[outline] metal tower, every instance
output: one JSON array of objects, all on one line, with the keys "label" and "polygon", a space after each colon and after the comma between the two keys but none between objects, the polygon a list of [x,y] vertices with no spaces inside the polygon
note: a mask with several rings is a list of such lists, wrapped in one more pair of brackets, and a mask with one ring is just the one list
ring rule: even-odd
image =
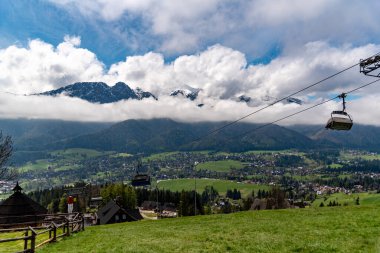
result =
[{"label": "metal tower", "polygon": [[380,55],[378,55],[362,60],[360,60],[360,73],[363,73],[368,76],[379,77],[380,77],[380,70],[378,71],[377,71],[380,67]]}]

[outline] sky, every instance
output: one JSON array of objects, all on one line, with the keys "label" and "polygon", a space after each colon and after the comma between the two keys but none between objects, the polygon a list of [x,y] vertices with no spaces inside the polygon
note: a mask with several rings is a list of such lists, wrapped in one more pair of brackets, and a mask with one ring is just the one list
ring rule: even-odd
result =
[{"label": "sky", "polygon": [[[380,48],[380,31],[376,12],[380,7],[380,1],[342,0],[223,0],[164,0],[158,1],[146,0],[0,0],[0,118],[35,118],[92,121],[109,121],[116,122],[128,119],[170,118],[186,122],[203,121],[224,121],[235,120],[269,104],[276,98],[284,97],[379,52]],[[323,83],[293,96],[304,101],[303,105],[279,103],[247,119],[251,122],[270,122],[357,87],[376,79],[359,73],[359,67],[355,67]],[[111,86],[120,81],[127,83],[132,89],[139,87],[156,95],[159,100],[123,101],[111,104],[94,104],[75,98],[61,97],[25,96],[21,94],[33,94],[59,88],[74,82],[101,81]],[[380,125],[379,82],[349,95],[347,109],[357,123]],[[282,124],[324,124],[332,111],[342,108],[340,101],[334,101],[287,120]],[[197,101],[169,97],[170,92],[175,89],[188,87],[201,89]],[[239,95],[251,96],[252,102],[248,104],[235,101]],[[203,108],[196,107],[203,102]]]}]

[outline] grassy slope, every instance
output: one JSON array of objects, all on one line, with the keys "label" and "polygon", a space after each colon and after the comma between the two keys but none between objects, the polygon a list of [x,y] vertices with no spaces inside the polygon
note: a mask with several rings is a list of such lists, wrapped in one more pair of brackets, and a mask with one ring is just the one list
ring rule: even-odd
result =
[{"label": "grassy slope", "polygon": [[[212,186],[221,194],[225,194],[228,188],[232,190],[236,188],[236,189],[240,190],[244,197],[252,192],[252,190],[255,190],[256,194],[259,189],[264,189],[268,191],[269,187],[265,185],[261,185],[241,183],[236,182],[227,180],[209,179],[196,179],[197,188],[197,192],[202,193],[206,186]],[[159,188],[169,189],[172,191],[193,190],[195,185],[194,179],[175,179],[173,180],[165,180],[158,183]]]},{"label": "grassy slope", "polygon": [[128,252],[380,252],[380,207],[374,206],[353,207],[338,207],[311,209],[297,209],[241,212],[233,214],[191,217],[153,221],[147,221],[91,227],[82,232],[55,244],[48,245],[39,252]]},{"label": "grassy slope", "polygon": [[337,193],[326,196],[326,200],[324,202],[324,198],[322,196],[318,196],[318,198],[311,204],[315,207],[319,206],[321,202],[323,202],[325,206],[331,201],[331,202],[335,201],[342,205],[355,205],[356,200],[358,196],[360,205],[370,205],[374,204],[380,206],[380,194],[371,193],[365,192],[362,193],[353,193],[349,195],[347,194],[341,193]]},{"label": "grassy slope", "polygon": [[48,161],[52,159],[42,159],[38,160],[35,162],[29,162],[23,166],[19,167],[19,171],[21,172],[25,172],[39,170],[45,170],[50,166],[57,167],[57,163],[73,162],[82,160],[86,158],[91,158],[99,156],[106,154],[110,154],[112,152],[101,152],[94,150],[86,149],[72,148],[74,149],[59,150],[51,152],[51,156],[52,155],[59,158],[58,162],[54,162]]},{"label": "grassy slope", "polygon": [[361,159],[368,160],[380,160],[380,154],[372,155],[357,155],[351,154],[347,152],[341,152],[341,158],[345,160]]}]

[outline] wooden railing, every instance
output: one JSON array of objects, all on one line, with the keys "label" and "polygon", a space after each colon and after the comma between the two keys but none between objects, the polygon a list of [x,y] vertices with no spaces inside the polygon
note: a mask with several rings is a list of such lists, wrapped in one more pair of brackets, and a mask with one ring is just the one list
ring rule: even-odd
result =
[{"label": "wooden railing", "polygon": [[[34,253],[36,248],[40,247],[48,243],[55,242],[60,238],[67,236],[70,236],[71,233],[79,232],[84,230],[84,216],[80,213],[76,213],[72,214],[62,214],[54,216],[55,215],[46,215],[40,216],[40,218],[45,217],[45,218],[41,226],[33,227],[26,223],[12,224],[13,228],[0,229],[0,249],[6,250],[6,243],[21,241],[23,241],[23,250],[17,250],[16,252]],[[10,238],[2,239],[1,240],[2,234],[16,233],[17,232],[24,232],[22,236]],[[43,237],[44,234],[49,235],[45,237],[48,238],[37,244],[37,240],[39,236]],[[6,224],[0,224],[3,228]],[[6,252],[12,252],[11,250]],[[24,225],[24,227],[20,226]]]}]

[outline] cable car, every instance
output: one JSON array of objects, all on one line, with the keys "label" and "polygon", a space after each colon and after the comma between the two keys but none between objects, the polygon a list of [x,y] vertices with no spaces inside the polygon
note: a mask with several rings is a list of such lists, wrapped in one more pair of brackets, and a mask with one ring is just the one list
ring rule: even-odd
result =
[{"label": "cable car", "polygon": [[145,174],[136,174],[132,180],[132,186],[136,187],[139,186],[146,186],[151,184],[151,180],[149,175]]},{"label": "cable car", "polygon": [[141,167],[141,162],[139,162],[136,171],[136,175],[133,177],[132,182],[132,186],[136,187],[139,186],[146,186],[151,184],[151,179],[149,175],[147,174],[141,174],[140,175],[139,170]]},{"label": "cable car", "polygon": [[343,99],[343,110],[341,111],[334,111],[331,113],[331,117],[328,121],[325,127],[326,129],[337,130],[343,130],[347,131],[351,129],[353,125],[353,121],[351,117],[346,111],[345,103],[346,105],[345,99],[347,95],[343,93],[337,97]]}]

